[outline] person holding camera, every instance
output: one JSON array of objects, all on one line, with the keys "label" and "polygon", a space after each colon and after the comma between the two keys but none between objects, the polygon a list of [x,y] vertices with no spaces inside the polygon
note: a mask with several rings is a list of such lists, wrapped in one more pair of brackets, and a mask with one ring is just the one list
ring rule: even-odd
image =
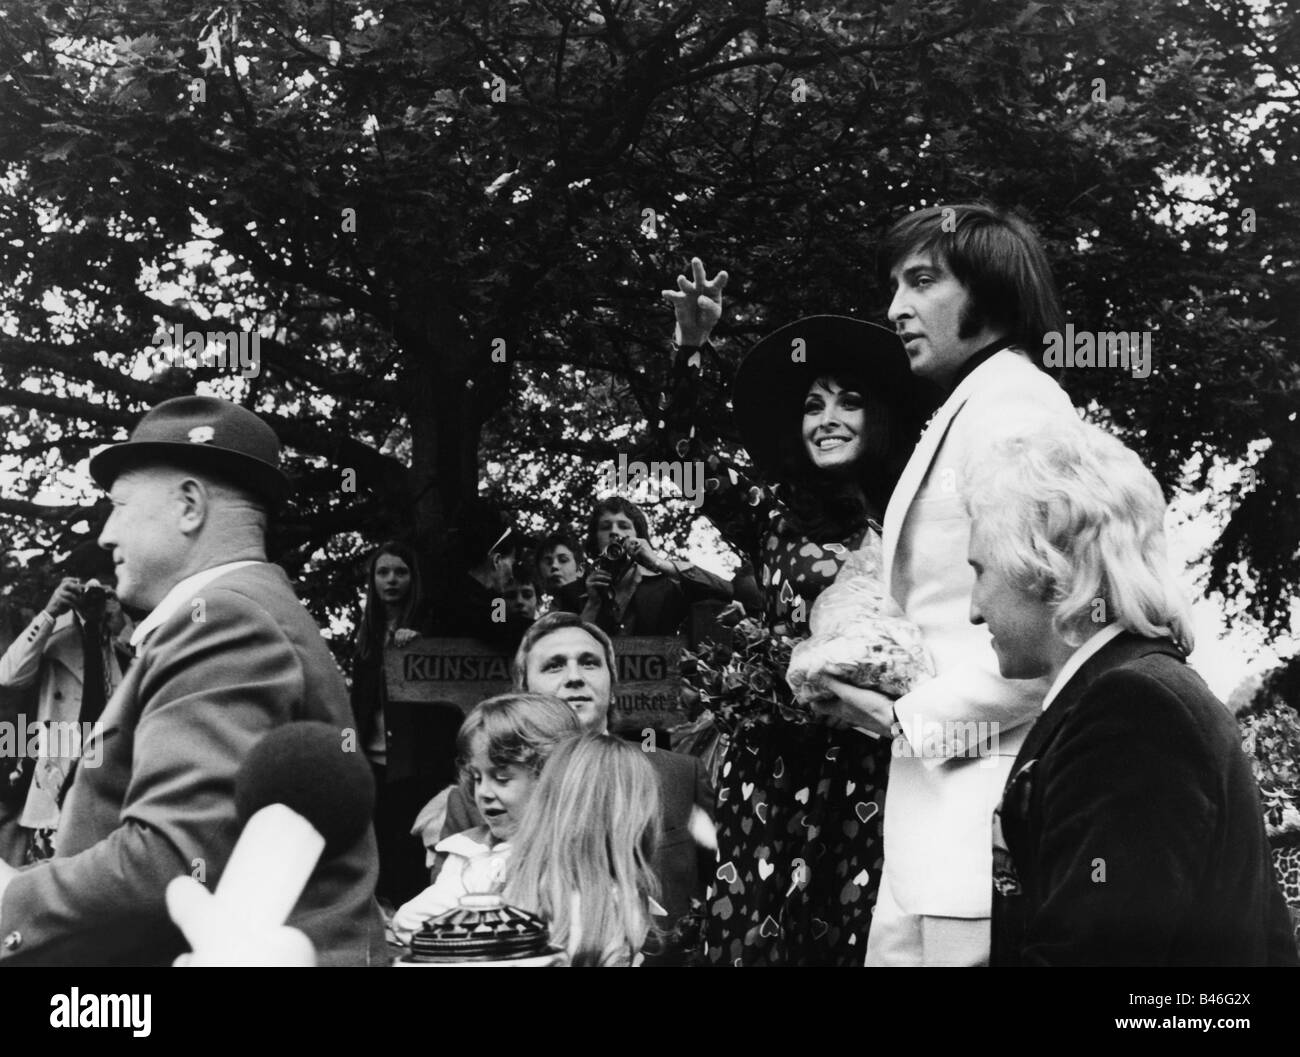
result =
[{"label": "person holding camera", "polygon": [[39,686],[36,715],[20,722],[27,732],[20,752],[21,766],[30,770],[30,780],[18,822],[26,838],[25,863],[51,858],[65,793],[70,785],[86,735],[122,679],[132,656],[129,641],[133,628],[113,590],[114,572],[111,559],[92,542],[74,550],[65,563],[65,574],[43,608],[0,658],[0,686],[8,688]]},{"label": "person holding camera", "polygon": [[650,545],[647,517],[637,506],[622,497],[610,496],[597,502],[588,525],[587,548],[592,563],[585,582],[575,582],[558,589],[555,609],[577,613],[612,636],[661,636],[678,634],[688,622],[691,604],[704,600],[732,601],[730,583],[688,563],[668,560]]}]

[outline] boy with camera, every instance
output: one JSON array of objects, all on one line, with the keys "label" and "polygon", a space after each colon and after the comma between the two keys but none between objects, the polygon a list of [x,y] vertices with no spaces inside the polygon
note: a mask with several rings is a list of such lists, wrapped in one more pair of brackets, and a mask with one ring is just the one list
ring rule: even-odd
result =
[{"label": "boy with camera", "polygon": [[672,561],[659,554],[650,544],[648,522],[640,508],[625,499],[615,496],[598,501],[589,520],[587,546],[592,566],[585,580],[563,586],[556,594],[556,609],[574,612],[612,636],[655,636],[679,634],[688,621],[692,604],[705,600],[731,601],[732,591],[729,582],[687,563]]}]

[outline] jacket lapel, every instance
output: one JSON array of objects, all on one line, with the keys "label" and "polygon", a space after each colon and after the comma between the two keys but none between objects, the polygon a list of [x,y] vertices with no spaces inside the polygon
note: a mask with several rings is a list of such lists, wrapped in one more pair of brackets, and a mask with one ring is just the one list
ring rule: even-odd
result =
[{"label": "jacket lapel", "polygon": [[1093,683],[1108,671],[1144,656],[1156,653],[1167,653],[1181,659],[1183,655],[1170,640],[1146,638],[1126,631],[1107,644],[1088,660],[1069,681],[1030,730],[1018,754],[1007,783],[1008,787],[1017,773],[1042,755],[1054,739],[1062,723]]},{"label": "jacket lapel", "polygon": [[892,493],[886,510],[882,535],[882,553],[886,596],[891,595],[893,566],[899,540],[905,519],[917,492],[929,469],[954,418],[970,394],[961,394],[959,389],[942,405],[924,431],[897,484]]},{"label": "jacket lapel", "polygon": [[996,353],[962,380],[940,407],[924,431],[891,496],[886,510],[882,535],[883,559],[886,595],[892,595],[893,568],[899,540],[910,508],[957,414],[976,391],[991,384],[1011,357],[1024,357],[1010,347]]}]

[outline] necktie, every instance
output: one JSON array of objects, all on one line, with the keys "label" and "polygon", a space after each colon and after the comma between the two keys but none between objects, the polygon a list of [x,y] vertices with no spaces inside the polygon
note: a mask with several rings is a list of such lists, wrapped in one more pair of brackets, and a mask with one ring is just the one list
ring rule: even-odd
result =
[{"label": "necktie", "polygon": [[107,676],[104,656],[103,625],[99,620],[82,622],[83,678],[83,687],[79,721],[84,725],[98,720],[107,702]]}]

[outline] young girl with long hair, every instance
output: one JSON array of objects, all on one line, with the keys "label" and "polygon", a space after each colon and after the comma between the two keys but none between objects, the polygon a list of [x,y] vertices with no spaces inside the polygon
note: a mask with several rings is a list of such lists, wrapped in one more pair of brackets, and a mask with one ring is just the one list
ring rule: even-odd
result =
[{"label": "young girl with long hair", "polygon": [[392,921],[393,930],[398,939],[407,943],[425,921],[456,907],[461,895],[494,890],[513,850],[512,841],[520,827],[546,761],[566,739],[576,738],[582,731],[573,709],[557,698],[531,693],[508,693],[481,701],[464,720],[456,741],[462,793],[473,800],[485,824],[440,840],[434,850],[447,856],[435,882],[399,908]]},{"label": "young girl with long hair", "polygon": [[639,746],[604,733],[567,741],[555,748],[530,799],[506,876],[503,896],[507,903],[538,914],[549,922],[553,943],[568,950],[573,966],[626,966],[639,964],[642,949],[653,932],[652,915],[663,911],[655,901],[660,887],[650,865],[660,833],[658,778]]}]

